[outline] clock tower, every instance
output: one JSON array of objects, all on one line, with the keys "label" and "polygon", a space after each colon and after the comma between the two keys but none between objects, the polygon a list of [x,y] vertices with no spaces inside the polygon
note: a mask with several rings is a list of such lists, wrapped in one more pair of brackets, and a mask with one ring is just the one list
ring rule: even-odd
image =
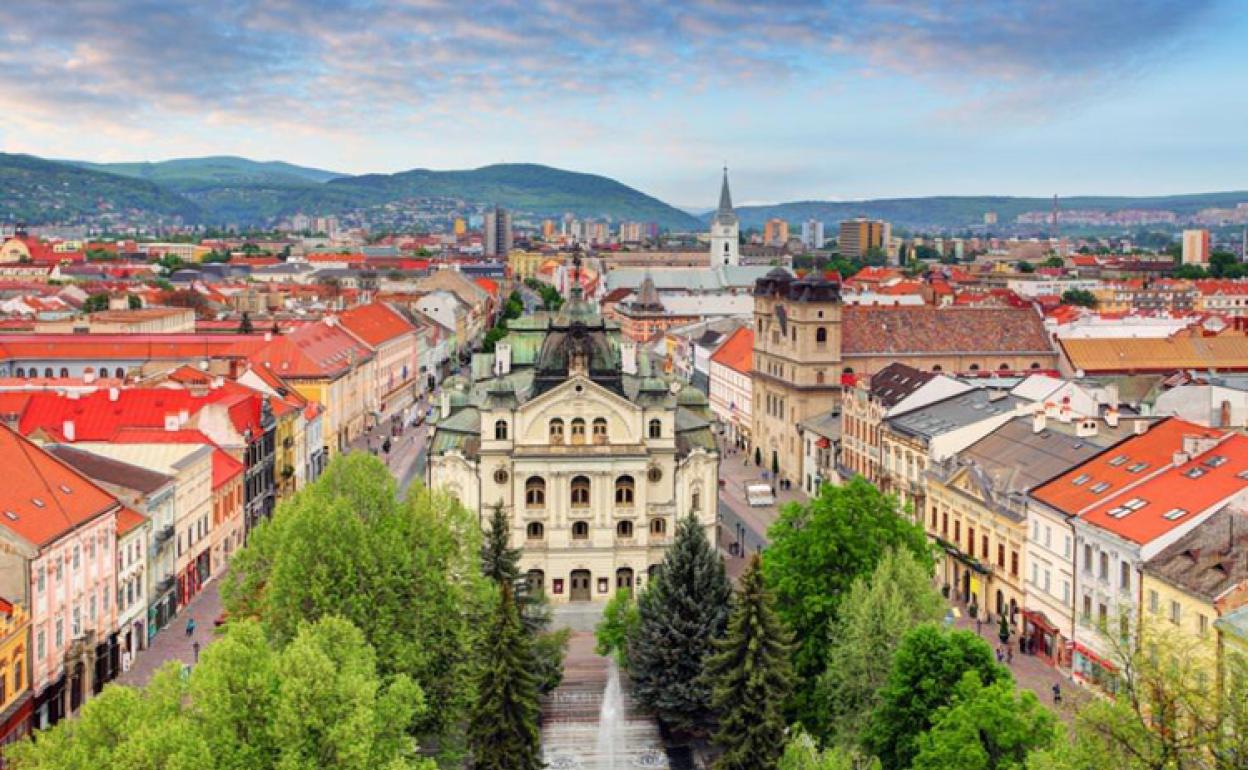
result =
[{"label": "clock tower", "polygon": [[710,238],[710,267],[740,264],[739,243],[739,219],[733,210],[726,169],[725,166],[718,209],[711,221]]}]

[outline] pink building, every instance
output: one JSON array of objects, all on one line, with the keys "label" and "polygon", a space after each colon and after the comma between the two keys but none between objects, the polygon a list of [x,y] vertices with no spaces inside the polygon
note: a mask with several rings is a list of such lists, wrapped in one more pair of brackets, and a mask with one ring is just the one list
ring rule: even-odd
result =
[{"label": "pink building", "polygon": [[119,502],[84,476],[8,428],[0,427],[0,467],[4,468],[4,493],[0,497],[0,595],[17,598],[30,609],[30,683],[35,697],[33,727],[43,728],[74,712],[118,672],[115,600],[115,543]]}]

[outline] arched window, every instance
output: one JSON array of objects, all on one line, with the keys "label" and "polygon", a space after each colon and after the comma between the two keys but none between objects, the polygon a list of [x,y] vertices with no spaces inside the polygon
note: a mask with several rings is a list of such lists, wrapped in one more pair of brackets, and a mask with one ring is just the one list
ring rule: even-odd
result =
[{"label": "arched window", "polygon": [[590,480],[584,476],[577,476],[572,479],[571,486],[571,505],[574,507],[588,507],[590,498]]},{"label": "arched window", "polygon": [[825,344],[827,341],[827,329],[824,327],[816,327],[816,344]]},{"label": "arched window", "polygon": [[1008,363],[1004,363],[999,364],[998,371],[1009,371],[1011,367],[1010,367]]},{"label": "arched window", "polygon": [[941,365],[937,364],[932,367],[932,371],[935,372],[939,372],[943,371],[943,367]]},{"label": "arched window", "polygon": [[44,371],[44,377],[50,379],[54,377],[54,370],[50,367],[46,367]]},{"label": "arched window", "polygon": [[583,444],[585,440],[585,434],[586,430],[585,421],[580,418],[574,418],[571,423],[571,440],[573,444]]},{"label": "arched window", "polygon": [[564,423],[562,419],[556,418],[550,421],[549,426],[549,433],[550,443],[555,444],[562,444],[564,440]]},{"label": "arched window", "polygon": [[617,536],[621,538],[629,538],[633,537],[634,531],[634,524],[630,521],[620,521],[617,525]]},{"label": "arched window", "polygon": [[615,501],[617,505],[632,505],[634,502],[634,492],[635,488],[633,478],[628,475],[622,475],[616,479],[615,486]]},{"label": "arched window", "polygon": [[69,378],[69,370],[65,367],[60,368],[60,378]]},{"label": "arched window", "polygon": [[969,368],[969,371],[973,372],[977,372],[980,368],[978,364],[972,363]]},{"label": "arched window", "polygon": [[499,420],[495,422],[494,431],[494,436],[496,440],[506,440],[508,437],[508,426],[506,420]]},{"label": "arched window", "polygon": [[18,367],[15,373],[17,378],[25,378],[25,369],[22,367]]},{"label": "arched window", "polygon": [[527,479],[525,487],[525,493],[526,507],[535,508],[541,508],[545,506],[546,484],[543,478],[534,476]]},{"label": "arched window", "polygon": [[662,435],[662,423],[658,418],[649,420],[649,438],[660,438]]},{"label": "arched window", "polygon": [[589,526],[587,522],[583,521],[577,521],[572,524],[572,538],[578,540],[587,539],[589,534]]},{"label": "arched window", "polygon": [[119,367],[115,369],[115,375],[117,379],[121,379],[124,380],[125,376],[125,372],[123,368]]},{"label": "arched window", "polygon": [[595,418],[592,424],[592,429],[593,439],[595,444],[603,444],[607,443],[608,433],[608,426],[606,418]]},{"label": "arched window", "polygon": [[851,367],[845,367],[841,370],[843,375],[850,375],[854,374],[854,369]]},{"label": "arched window", "polygon": [[1038,362],[1032,362],[1030,365],[1030,369],[1034,370],[1038,370],[1041,368],[1041,364]]},{"label": "arched window", "polygon": [[691,503],[691,509],[694,513],[700,511],[701,505],[701,489],[696,489],[692,492]]},{"label": "arched window", "polygon": [[815,374],[816,384],[825,384],[825,371],[822,369],[816,369]]},{"label": "arched window", "polygon": [[528,539],[533,540],[543,539],[544,535],[544,527],[542,523],[538,522],[529,522],[526,528],[526,535]]},{"label": "arched window", "polygon": [[651,534],[661,536],[666,533],[666,521],[663,519],[653,519],[650,524],[650,530]]}]

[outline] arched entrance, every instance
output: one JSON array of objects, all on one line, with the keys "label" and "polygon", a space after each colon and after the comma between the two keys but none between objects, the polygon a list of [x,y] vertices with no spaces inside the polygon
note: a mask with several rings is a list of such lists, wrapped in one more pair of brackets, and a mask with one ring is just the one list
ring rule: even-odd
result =
[{"label": "arched entrance", "polygon": [[1000,590],[996,590],[996,612],[999,617],[1005,614],[1006,608],[1003,592]]},{"label": "arched entrance", "polygon": [[526,588],[530,594],[538,594],[544,592],[544,574],[543,570],[533,569],[526,572]]},{"label": "arched entrance", "polygon": [[964,569],[962,573],[961,597],[963,601],[970,602],[971,598],[971,575],[969,569]]},{"label": "arched entrance", "polygon": [[590,601],[592,597],[591,574],[588,570],[573,570],[570,576],[570,601]]},{"label": "arched entrance", "polygon": [[617,590],[622,589],[632,589],[634,582],[634,573],[632,569],[627,567],[617,568],[616,578],[617,584],[616,586]]}]

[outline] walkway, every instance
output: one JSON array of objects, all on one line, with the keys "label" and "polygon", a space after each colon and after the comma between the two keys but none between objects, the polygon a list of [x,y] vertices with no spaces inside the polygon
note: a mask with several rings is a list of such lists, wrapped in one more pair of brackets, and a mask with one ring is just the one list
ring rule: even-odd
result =
[{"label": "walkway", "polygon": [[[147,649],[139,652],[129,671],[121,674],[115,681],[121,684],[135,686],[145,686],[157,669],[167,662],[174,659],[188,665],[194,662],[193,642],[199,642],[201,649],[215,638],[214,621],[221,613],[220,587],[224,576],[224,571],[214,577],[204,588],[169,624],[166,628],[158,632]],[[196,628],[193,636],[186,635],[186,623],[189,618],[195,618]]]}]

